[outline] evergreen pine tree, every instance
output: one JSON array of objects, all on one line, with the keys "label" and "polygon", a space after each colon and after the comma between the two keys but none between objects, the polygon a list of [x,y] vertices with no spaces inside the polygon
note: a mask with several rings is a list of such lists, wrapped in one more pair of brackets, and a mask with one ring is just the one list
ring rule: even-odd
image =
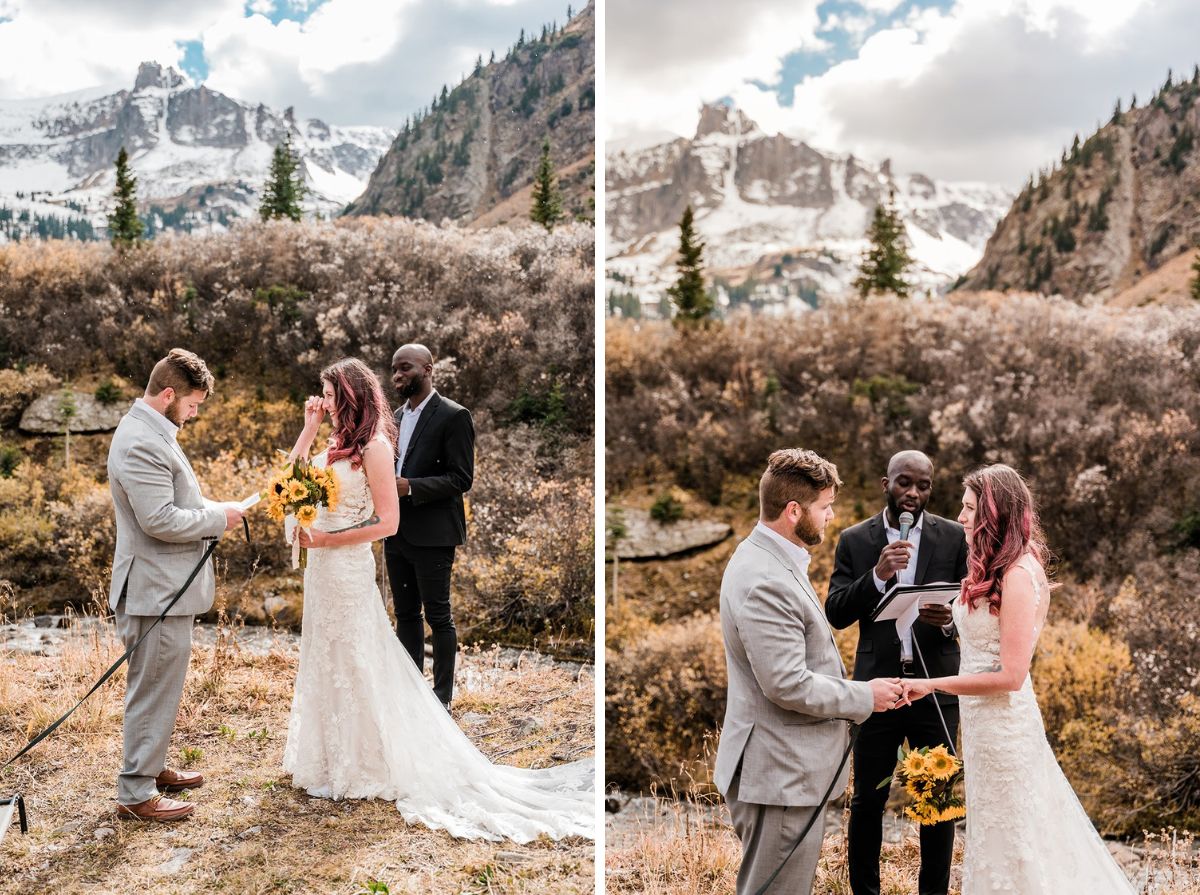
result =
[{"label": "evergreen pine tree", "polygon": [[680,248],[676,266],[680,276],[675,283],[667,292],[674,314],[673,321],[676,326],[686,326],[702,324],[709,320],[714,309],[714,303],[704,284],[702,253],[705,245],[698,240],[694,227],[693,209],[688,204],[680,220]]},{"label": "evergreen pine tree", "polygon": [[108,217],[108,227],[113,246],[119,248],[127,248],[140,240],[143,233],[143,222],[138,218],[136,206],[136,178],[131,174],[126,149],[121,147],[116,162],[116,184],[113,195],[117,200],[116,208]]},{"label": "evergreen pine tree", "polygon": [[533,221],[542,225],[549,231],[563,218],[562,198],[550,157],[550,144],[547,138],[543,143],[542,151],[532,193],[532,204],[530,216]]},{"label": "evergreen pine tree", "polygon": [[901,297],[908,296],[910,286],[903,276],[912,263],[907,250],[904,226],[894,205],[894,193],[890,193],[888,203],[881,203],[876,207],[873,220],[868,231],[870,245],[864,256],[859,275],[853,283],[860,296],[865,298],[872,292],[893,293]]},{"label": "evergreen pine tree", "polygon": [[299,172],[299,161],[293,152],[290,132],[282,143],[277,145],[274,151],[268,180],[264,188],[259,211],[262,220],[286,218],[296,221],[301,220],[300,202],[305,191],[302,176]]}]

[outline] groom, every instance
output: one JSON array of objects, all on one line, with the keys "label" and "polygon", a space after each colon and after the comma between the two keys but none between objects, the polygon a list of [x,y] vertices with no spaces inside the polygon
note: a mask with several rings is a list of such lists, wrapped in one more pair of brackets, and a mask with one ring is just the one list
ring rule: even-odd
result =
[{"label": "groom", "polygon": [[424,666],[424,616],[432,630],[434,691],[448,711],[451,705],[457,643],[450,603],[451,576],[456,548],[465,542],[466,524],[463,495],[471,489],[474,473],[474,430],[471,415],[465,408],[439,394],[433,387],[433,357],[429,350],[421,344],[406,344],[395,351],[391,364],[393,385],[404,404],[395,411],[399,432],[396,465],[396,485],[400,500],[400,522],[397,534],[385,540],[385,558],[396,617],[397,635],[419,669]]},{"label": "groom", "polygon": [[[725,798],[744,853],[736,884],[739,895],[756,892],[771,877],[814,812],[818,818],[772,885],[778,893],[810,893],[824,833],[821,799],[834,777],[849,740],[846,721],[860,722],[895,705],[902,689],[897,679],[849,681],[817,595],[808,579],[809,548],[821,544],[840,482],[835,465],[808,450],[787,449],[774,452],[760,481],[760,520],[748,537],[738,546],[725,571],[721,587],[720,612],[728,675],[727,708],[718,748],[714,782]],[[849,771],[842,770],[832,793],[844,791]]]},{"label": "groom", "polygon": [[202,360],[191,352],[175,348],[154,367],[144,394],[121,420],[110,446],[107,469],[116,517],[116,543],[109,602],[115,613],[117,632],[128,650],[148,631],[149,635],[129,658],[123,726],[123,767],[118,780],[118,816],[123,819],[175,821],[193,814],[193,804],[160,796],[203,785],[201,774],[173,771],[165,765],[191,652],[191,631],[195,615],[208,611],[214,599],[215,583],[212,562],[208,562],[161,623],[153,624],[203,556],[206,543],[241,523],[242,511],[232,504],[217,504],[205,499],[189,462],[176,440],[177,434],[213,390],[213,378]]},{"label": "groom", "polygon": [[[882,481],[886,505],[883,512],[842,532],[835,553],[835,568],[829,587],[825,610],[830,623],[839,630],[857,622],[859,635],[854,674],[857,680],[883,674],[922,678],[957,674],[960,654],[949,607],[925,607],[911,629],[898,633],[894,622],[873,623],[868,617],[892,583],[919,584],[962,581],[967,571],[967,544],[960,524],[925,511],[932,492],[934,468],[926,454],[910,450],[892,456]],[[848,836],[849,877],[853,895],[879,895],[883,813],[890,789],[876,789],[878,783],[894,773],[898,748],[906,738],[913,749],[947,743],[934,699],[938,700],[952,743],[958,727],[958,697],[940,693],[889,713],[872,717],[863,727],[854,749],[854,792],[852,796]],[[948,889],[954,838],[953,821],[920,827],[919,895],[945,895]],[[899,516],[908,511],[915,519],[907,540],[900,540]]]}]

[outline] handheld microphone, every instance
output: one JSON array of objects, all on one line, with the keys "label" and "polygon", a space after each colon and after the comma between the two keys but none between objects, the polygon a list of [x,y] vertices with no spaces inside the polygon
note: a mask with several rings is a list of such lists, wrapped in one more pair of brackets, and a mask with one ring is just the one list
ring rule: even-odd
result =
[{"label": "handheld microphone", "polygon": [[913,514],[906,511],[899,516],[899,539],[902,541],[908,541],[908,536],[915,521]]}]

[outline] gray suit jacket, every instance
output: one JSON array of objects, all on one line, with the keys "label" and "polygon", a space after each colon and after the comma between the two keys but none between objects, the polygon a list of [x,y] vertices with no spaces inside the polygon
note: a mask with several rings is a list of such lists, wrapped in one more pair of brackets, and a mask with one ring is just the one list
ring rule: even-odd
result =
[{"label": "gray suit jacket", "polygon": [[[138,401],[120,421],[110,446],[107,467],[116,518],[116,543],[109,603],[114,611],[127,581],[125,613],[134,617],[159,615],[201,557],[207,545],[204,541],[222,535],[227,521],[223,510],[205,499],[189,462],[172,436],[173,425],[153,409]],[[197,615],[211,608],[216,588],[212,562],[207,563],[169,615]]]},{"label": "gray suit jacket", "polygon": [[[817,805],[833,777],[848,740],[847,720],[862,722],[873,713],[873,695],[867,682],[849,681],[818,597],[804,573],[800,572],[781,544],[756,529],[738,546],[725,571],[720,595],[720,612],[728,675],[727,707],[717,754],[715,784],[724,796],[741,764],[738,801],[777,806]],[[848,764],[834,790],[835,795],[846,789]]]}]

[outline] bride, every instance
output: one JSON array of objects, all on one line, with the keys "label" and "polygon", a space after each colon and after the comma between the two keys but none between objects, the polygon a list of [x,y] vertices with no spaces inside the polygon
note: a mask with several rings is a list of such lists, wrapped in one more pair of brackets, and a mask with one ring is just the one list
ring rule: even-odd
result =
[{"label": "bride", "polygon": [[375,373],[353,357],[337,362],[321,372],[323,395],[307,400],[304,426],[290,458],[306,457],[326,412],[334,429],[328,448],[312,459],[313,466],[335,470],[340,492],[335,512],[321,506],[312,530],[301,529],[301,545],[310,549],[305,574],[300,659],[283,761],[294,785],[319,798],[379,798],[393,800],[406,821],[448,831],[454,837],[526,842],[539,837],[594,836],[593,759],[537,770],[492,764],[456,725],[394,634],[376,583],[372,542],[395,533],[400,519],[394,469],[395,423]]},{"label": "bride", "polygon": [[959,521],[964,525],[969,547],[969,571],[952,611],[962,644],[961,674],[927,680],[904,680],[906,702],[937,690],[959,695],[967,813],[962,895],[998,892],[1031,895],[1131,895],[1135,891],[1107,850],[1053,756],[1028,674],[1038,635],[1047,617],[1050,587],[1044,567],[1047,552],[1028,487],[1015,469],[993,464],[967,476]]}]

